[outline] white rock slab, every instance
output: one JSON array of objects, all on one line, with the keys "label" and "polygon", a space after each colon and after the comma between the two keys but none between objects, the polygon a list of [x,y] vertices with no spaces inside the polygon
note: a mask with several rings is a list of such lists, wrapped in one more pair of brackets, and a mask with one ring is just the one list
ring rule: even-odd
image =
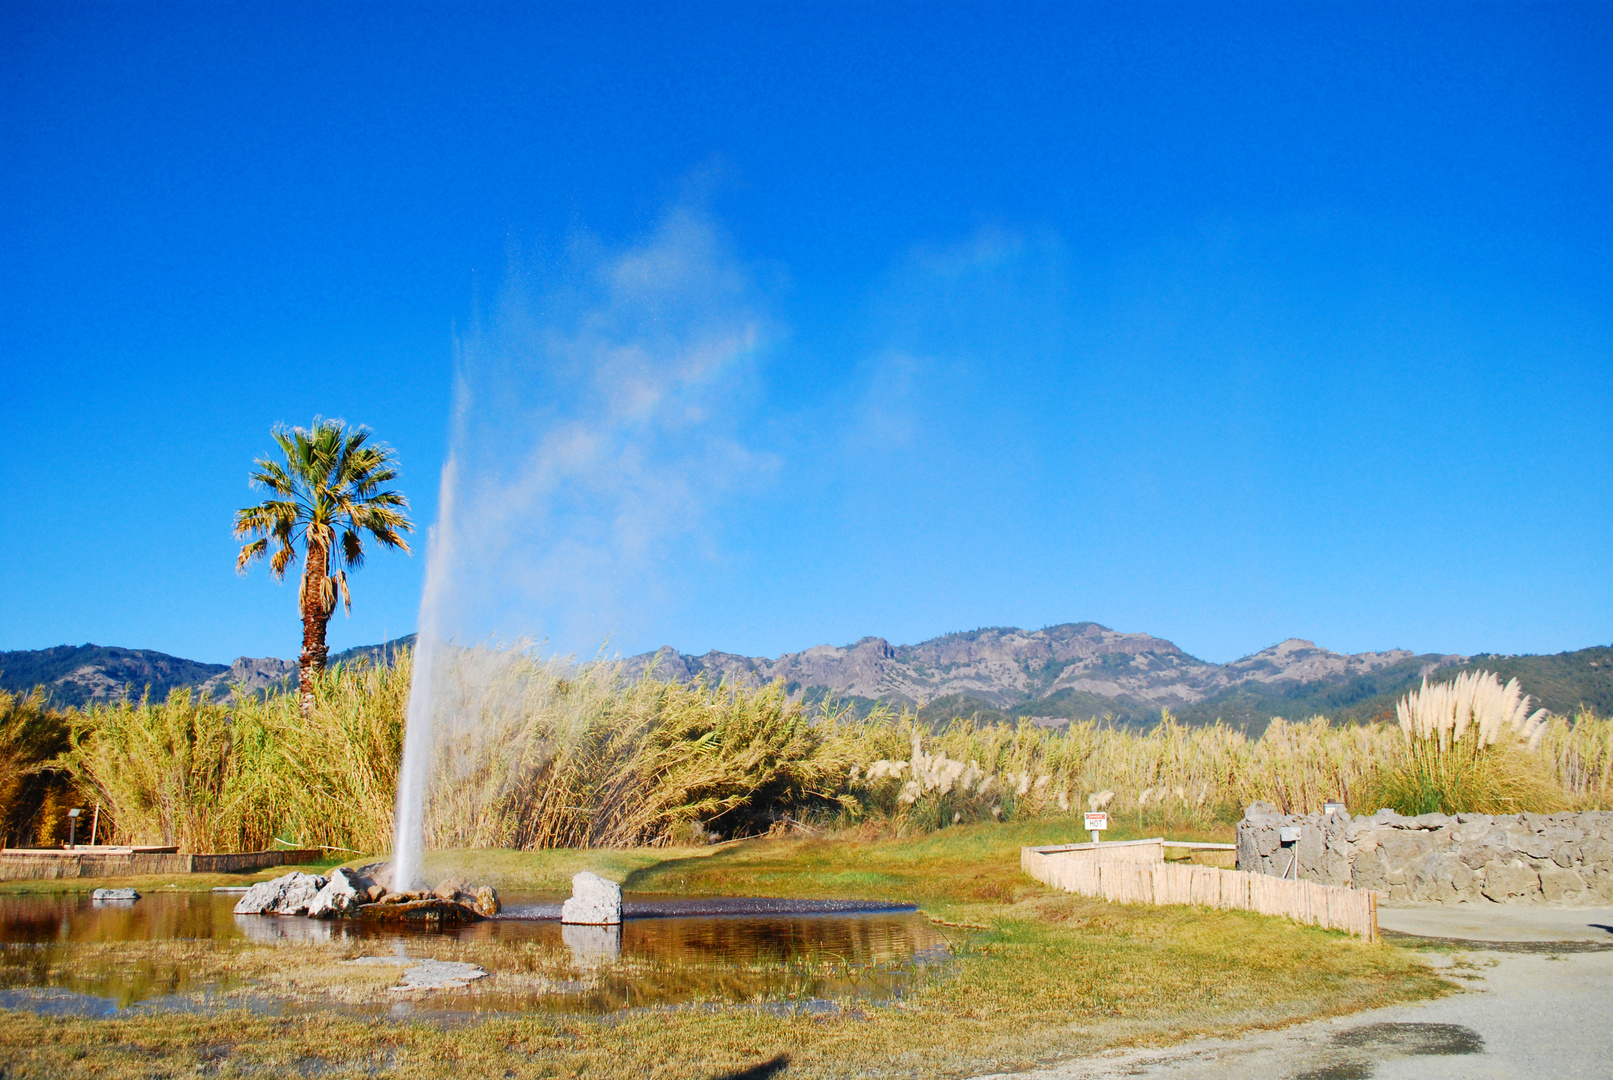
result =
[{"label": "white rock slab", "polygon": [[341,963],[359,966],[392,966],[404,968],[402,982],[392,989],[397,991],[420,990],[462,989],[471,982],[487,977],[488,973],[477,965],[466,963],[402,957],[361,957]]},{"label": "white rock slab", "polygon": [[584,871],[573,877],[573,896],[562,905],[562,924],[599,925],[615,925],[621,923],[622,902],[620,885],[591,872]]},{"label": "white rock slab", "polygon": [[304,915],[314,899],[327,883],[325,876],[294,872],[279,878],[252,885],[233,910],[237,914],[271,914]]},{"label": "white rock slab", "polygon": [[140,895],[134,888],[97,888],[91,893],[93,901],[122,901],[131,902],[140,899]]},{"label": "white rock slab", "polygon": [[362,903],[356,875],[344,867],[333,871],[328,881],[309,903],[306,914],[312,918],[326,918],[344,914]]}]

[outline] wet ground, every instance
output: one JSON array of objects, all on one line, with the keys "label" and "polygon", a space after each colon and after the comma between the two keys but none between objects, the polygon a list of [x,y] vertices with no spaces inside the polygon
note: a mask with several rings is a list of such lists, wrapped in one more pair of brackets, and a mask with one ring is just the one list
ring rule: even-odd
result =
[{"label": "wet ground", "polygon": [[[210,1008],[223,1001],[276,1010],[288,1007],[286,1000],[252,999],[249,985],[215,977],[199,983],[161,943],[212,942],[227,945],[307,945],[311,957],[373,954],[424,959],[472,955],[495,975],[470,995],[439,994],[431,1001],[389,1002],[383,1006],[343,1003],[343,1011],[399,1015],[542,1011],[606,1013],[632,1008],[724,1003],[818,1009],[899,995],[918,978],[939,972],[950,956],[944,937],[910,906],[854,901],[711,900],[641,897],[624,904],[627,921],[620,927],[561,926],[557,898],[518,895],[507,898],[505,916],[455,929],[429,931],[353,921],[232,914],[238,895],[156,891],[137,901],[96,902],[83,895],[17,895],[0,897],[0,1007],[106,1016],[125,1010]],[[120,961],[101,968],[71,961],[110,942]],[[120,943],[152,942],[150,961],[139,960],[141,950]]]}]

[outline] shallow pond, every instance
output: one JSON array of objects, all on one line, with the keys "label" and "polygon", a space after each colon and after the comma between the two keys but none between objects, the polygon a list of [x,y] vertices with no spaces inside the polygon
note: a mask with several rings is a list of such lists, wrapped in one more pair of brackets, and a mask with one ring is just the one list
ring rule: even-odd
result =
[{"label": "shallow pond", "polygon": [[[950,955],[945,937],[913,907],[843,902],[629,898],[621,928],[560,926],[558,898],[513,895],[506,898],[506,916],[456,929],[429,931],[351,921],[233,915],[234,895],[160,891],[133,902],[96,902],[83,895],[0,895],[0,1007],[107,1016],[126,1009],[205,1009],[227,1004],[278,1011],[315,1007],[393,1017],[546,1011],[600,1013],[639,1008],[745,1004],[760,1008],[825,1009],[897,996],[919,979],[940,972]],[[285,968],[314,966],[326,971],[358,955],[454,959],[480,964],[493,976],[464,990],[421,995],[335,996],[267,989],[250,950],[263,944],[286,948]]]}]

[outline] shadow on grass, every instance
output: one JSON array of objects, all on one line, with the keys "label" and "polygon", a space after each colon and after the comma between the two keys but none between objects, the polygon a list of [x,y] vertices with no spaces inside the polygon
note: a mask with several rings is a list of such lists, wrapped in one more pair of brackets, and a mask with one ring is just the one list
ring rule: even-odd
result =
[{"label": "shadow on grass", "polygon": [[674,859],[634,869],[627,873],[620,884],[623,892],[654,891],[645,888],[650,879],[669,871],[675,871],[679,868],[704,863],[709,856]]},{"label": "shadow on grass", "polygon": [[784,1070],[790,1062],[789,1054],[780,1054],[769,1060],[739,1071],[721,1074],[712,1080],[768,1080]]}]

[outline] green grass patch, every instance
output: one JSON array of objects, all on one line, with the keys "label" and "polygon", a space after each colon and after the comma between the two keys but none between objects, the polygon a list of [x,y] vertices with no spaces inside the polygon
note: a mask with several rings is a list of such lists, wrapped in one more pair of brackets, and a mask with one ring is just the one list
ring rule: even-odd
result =
[{"label": "green grass patch", "polygon": [[[787,1057],[786,1077],[949,1076],[1028,1067],[1064,1056],[1283,1024],[1443,993],[1450,988],[1411,952],[1251,913],[1110,904],[1048,890],[1018,871],[1019,846],[1075,840],[1065,823],[1032,822],[957,827],[917,838],[775,839],[701,848],[618,851],[458,852],[438,855],[439,865],[495,879],[505,891],[564,892],[571,874],[589,868],[623,880],[629,893],[869,898],[913,901],[946,933],[956,958],[945,974],[920,979],[904,997],[882,1004],[848,1002],[831,1014],[785,1013],[747,1006],[633,1011],[601,1018],[533,1013],[450,1025],[348,1019],[320,1003],[388,1000],[384,980],[331,982],[325,973],[337,958],[366,950],[362,942],[289,947],[224,942],[120,943],[64,953],[59,962],[92,973],[138,960],[141,949],[182,949],[193,980],[241,988],[310,1012],[292,1017],[233,1010],[92,1020],[9,1013],[0,1028],[0,1059],[11,1078],[81,1074],[121,1078],[215,1075],[606,1077],[679,1078],[723,1075]],[[521,948],[443,939],[433,956],[474,960],[508,983],[521,977]]]}]

